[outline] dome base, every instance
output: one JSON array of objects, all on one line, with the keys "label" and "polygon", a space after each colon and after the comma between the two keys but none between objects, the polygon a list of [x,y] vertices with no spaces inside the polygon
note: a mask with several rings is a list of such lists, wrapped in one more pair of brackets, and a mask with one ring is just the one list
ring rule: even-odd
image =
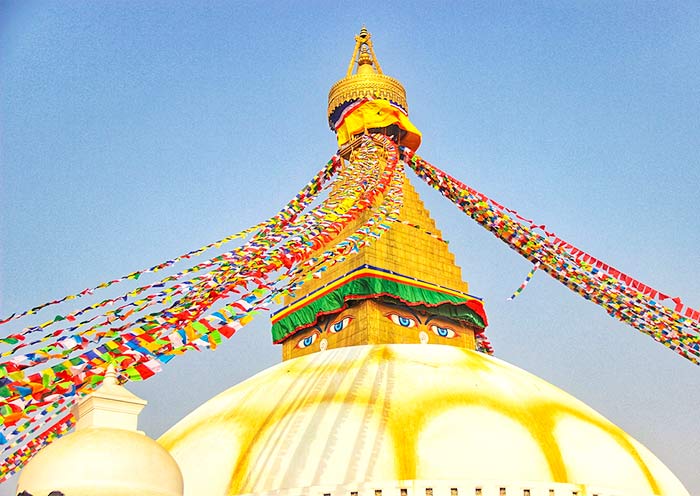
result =
[{"label": "dome base", "polygon": [[[344,496],[352,495],[359,496],[458,496],[463,495],[498,496],[507,495],[524,496],[617,496],[621,493],[614,489],[558,483],[528,482],[513,483],[509,482],[469,480],[399,480],[395,481],[381,481],[369,483],[348,484],[339,486],[318,486],[278,490],[261,493],[250,493],[242,496]],[[635,496],[656,496],[652,493],[640,493]]]},{"label": "dome base", "polygon": [[[688,496],[683,486],[651,452],[591,408],[543,380],[502,361],[474,351],[444,345],[394,344],[339,348],[292,359],[264,371],[208,401],[168,431],[159,442],[170,451],[182,470],[186,495],[301,494],[339,494],[387,488],[386,494],[402,495],[400,489],[413,488],[413,494],[423,496],[426,484],[443,480],[447,489],[458,488],[458,494],[474,495],[483,480],[482,495],[499,495],[502,486],[508,495],[542,494],[590,496],[594,494],[624,496],[659,495]],[[405,487],[399,482],[380,483],[374,481],[409,481]],[[470,481],[451,486],[447,481]]]}]

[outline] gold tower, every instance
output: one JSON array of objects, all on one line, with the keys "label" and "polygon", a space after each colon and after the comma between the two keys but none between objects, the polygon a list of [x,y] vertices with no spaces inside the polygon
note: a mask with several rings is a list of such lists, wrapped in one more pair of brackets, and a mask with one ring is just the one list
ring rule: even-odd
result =
[{"label": "gold tower", "polygon": [[[355,345],[382,344],[441,343],[475,350],[475,334],[483,332],[486,323],[481,302],[468,294],[468,285],[462,278],[461,271],[435,223],[407,177],[403,175],[403,203],[397,221],[377,240],[328,269],[321,278],[308,281],[298,290],[294,299],[287,299],[285,308],[273,315],[274,326],[324,293],[360,276],[390,278],[394,281],[463,300],[482,315],[466,315],[473,312],[467,309],[459,319],[439,315],[429,304],[415,305],[411,309],[398,298],[391,300],[382,297],[352,294],[346,295],[346,304],[334,311],[318,315],[314,322],[294,329],[275,339],[283,347],[283,360],[293,358],[322,350]],[[374,52],[370,35],[364,27],[355,39],[355,48],[345,77],[333,85],[329,93],[328,116],[332,126],[344,109],[363,99],[382,100],[407,110],[406,93],[400,82],[384,74]],[[343,150],[343,168],[358,167],[356,146],[363,138],[356,134]],[[386,126],[374,129],[369,122],[361,134],[378,133],[405,140],[410,133],[395,134],[401,131],[398,127]],[[342,241],[370,218],[369,208],[337,237]],[[380,173],[387,166],[386,155],[380,152],[377,156]],[[336,183],[329,195],[340,195],[343,184]],[[333,325],[343,331],[333,333]],[[434,332],[438,323],[441,333]]]}]

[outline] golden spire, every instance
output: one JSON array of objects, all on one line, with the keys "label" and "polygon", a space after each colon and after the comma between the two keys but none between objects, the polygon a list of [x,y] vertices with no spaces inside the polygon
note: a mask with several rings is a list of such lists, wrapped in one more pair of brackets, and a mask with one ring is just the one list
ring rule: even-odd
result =
[{"label": "golden spire", "polygon": [[[343,260],[329,265],[323,273],[308,280],[285,300],[285,306],[273,315],[273,340],[282,344],[284,360],[339,347],[387,343],[433,343],[475,349],[477,336],[487,324],[481,300],[468,294],[468,285],[428,211],[406,178],[401,172],[403,204],[389,228],[370,245],[347,253]],[[344,162],[343,167],[359,169],[368,151],[344,145],[367,133],[387,136],[395,143],[415,149],[420,145],[421,134],[397,106],[406,107],[405,89],[397,80],[383,74],[374,52],[370,33],[364,27],[355,38],[355,45],[346,76],[331,88],[329,96],[329,120],[334,123]],[[367,209],[338,235],[338,241],[345,239],[370,220],[372,209]],[[370,153],[378,174],[387,167],[388,153],[378,149]],[[342,181],[334,183],[331,197],[343,198],[346,185]],[[376,198],[377,206],[384,198]]]},{"label": "golden spire", "polygon": [[[370,32],[363,26],[359,34],[355,36],[355,47],[345,77],[334,84],[329,92],[328,115],[330,122],[334,112],[345,103],[365,97],[372,97],[391,101],[408,111],[405,89],[399,81],[384,74],[374,52]],[[353,75],[353,70],[357,64],[357,70]]]},{"label": "golden spire", "polygon": [[[369,73],[368,69],[372,69],[372,67],[365,69],[360,66],[368,63],[371,64],[374,62],[377,74],[383,74],[381,68],[374,52],[370,34],[367,30],[365,26],[363,26],[359,35],[355,36],[356,45],[347,70],[346,77],[350,77],[352,74],[352,70],[356,60],[358,64],[358,72],[364,69],[364,73]],[[358,50],[360,53],[360,58],[357,60]]]}]

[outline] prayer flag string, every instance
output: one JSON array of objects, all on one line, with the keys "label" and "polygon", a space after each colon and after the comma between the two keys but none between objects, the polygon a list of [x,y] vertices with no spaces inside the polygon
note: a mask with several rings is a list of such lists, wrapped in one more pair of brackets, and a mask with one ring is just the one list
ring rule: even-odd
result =
[{"label": "prayer flag string", "polygon": [[[101,384],[108,364],[114,364],[122,381],[148,380],[177,356],[192,350],[214,349],[269,307],[285,297],[292,297],[299,288],[372,243],[398,221],[403,199],[404,164],[466,213],[534,264],[532,270],[510,299],[517,298],[539,268],[584,297],[603,307],[612,316],[629,324],[697,364],[700,357],[700,312],[683,305],[680,299],[668,297],[583,252],[537,224],[472,189],[405,149],[400,150],[388,137],[370,134],[359,139],[348,163],[337,155],[275,216],[248,229],[158,265],[7,317],[0,324],[9,323],[55,304],[92,295],[97,290],[166,268],[236,239],[248,239],[240,246],[152,283],[32,326],[12,332],[0,340],[7,349],[0,354],[0,447],[5,458],[0,467],[0,482],[19,470],[36,451],[69,431],[75,421],[70,407]],[[484,333],[477,335],[477,349],[490,354],[494,351]],[[407,224],[436,238],[441,238],[417,225]],[[672,308],[658,302],[668,300],[676,305]]]},{"label": "prayer flag string", "polygon": [[532,278],[539,267],[540,263],[539,261],[535,263],[523,282],[515,291],[511,296],[506,299],[509,301],[511,301],[521,294]]},{"label": "prayer flag string", "polygon": [[[637,329],[695,364],[700,364],[700,312],[684,305],[679,297],[672,298],[644,284],[560,239],[543,225],[539,225],[494,201],[430,164],[403,146],[402,157],[421,179],[448,198],[473,219],[531,262],[565,285],[573,291],[604,308],[609,315]],[[673,302],[672,306],[663,305],[662,301]],[[540,234],[535,230],[541,230],[545,235]]]},{"label": "prayer flag string", "polygon": [[[176,356],[192,350],[214,349],[276,301],[291,294],[306,282],[320,276],[326,269],[379,238],[397,218],[402,202],[403,169],[398,159],[398,147],[385,136],[364,137],[348,165],[336,155],[304,189],[275,216],[246,230],[164,263],[33,308],[6,318],[2,323],[9,323],[58,303],[92,295],[94,291],[152,272],[156,272],[236,238],[250,237],[243,245],[148,285],[142,286],[117,298],[104,300],[64,315],[59,315],[43,324],[12,332],[0,340],[9,350],[0,353],[0,444],[5,460],[0,466],[0,482],[22,467],[35,451],[69,431],[75,421],[69,410],[77,400],[101,385],[108,364],[114,364],[122,381],[149,379]],[[319,195],[332,179],[334,186],[325,199]],[[366,219],[351,234],[341,234],[361,219]],[[31,333],[40,333],[39,338],[29,339]]]},{"label": "prayer flag string", "polygon": [[[139,270],[118,278],[104,282],[92,288],[87,288],[80,292],[47,302],[21,312],[12,314],[0,320],[0,325],[34,314],[47,307],[71,300],[94,294],[94,292],[128,280],[138,280],[143,274],[161,271],[179,262],[199,255],[213,248],[218,248],[236,239],[244,238],[257,231],[263,230],[276,224],[280,220],[292,217],[306,206],[322,189],[325,183],[335,172],[339,163],[339,158],[336,154],[326,165],[292,200],[273,217],[241,231],[182,255],[145,269]],[[28,330],[35,330],[47,327],[57,319],[62,320],[69,317],[60,317]],[[148,285],[131,292],[128,296],[134,296],[154,286]],[[98,304],[95,308],[114,302],[114,300],[106,300]],[[14,344],[8,341],[14,338],[5,338],[1,342]],[[85,311],[93,308],[88,307]]]}]

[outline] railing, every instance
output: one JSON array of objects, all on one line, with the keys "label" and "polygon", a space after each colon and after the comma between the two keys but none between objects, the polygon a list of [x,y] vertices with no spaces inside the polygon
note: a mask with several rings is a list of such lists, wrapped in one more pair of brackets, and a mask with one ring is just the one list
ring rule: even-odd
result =
[{"label": "railing", "polygon": [[[304,488],[284,489],[266,492],[255,493],[255,496],[624,496],[632,493],[622,493],[616,490],[571,484],[534,482],[530,483],[501,483],[490,481],[482,483],[478,482],[450,481],[434,481],[416,480],[414,481],[399,481],[376,483],[359,483],[355,485],[329,486],[317,486]],[[635,492],[633,496],[655,496],[651,493],[643,493]]]}]

